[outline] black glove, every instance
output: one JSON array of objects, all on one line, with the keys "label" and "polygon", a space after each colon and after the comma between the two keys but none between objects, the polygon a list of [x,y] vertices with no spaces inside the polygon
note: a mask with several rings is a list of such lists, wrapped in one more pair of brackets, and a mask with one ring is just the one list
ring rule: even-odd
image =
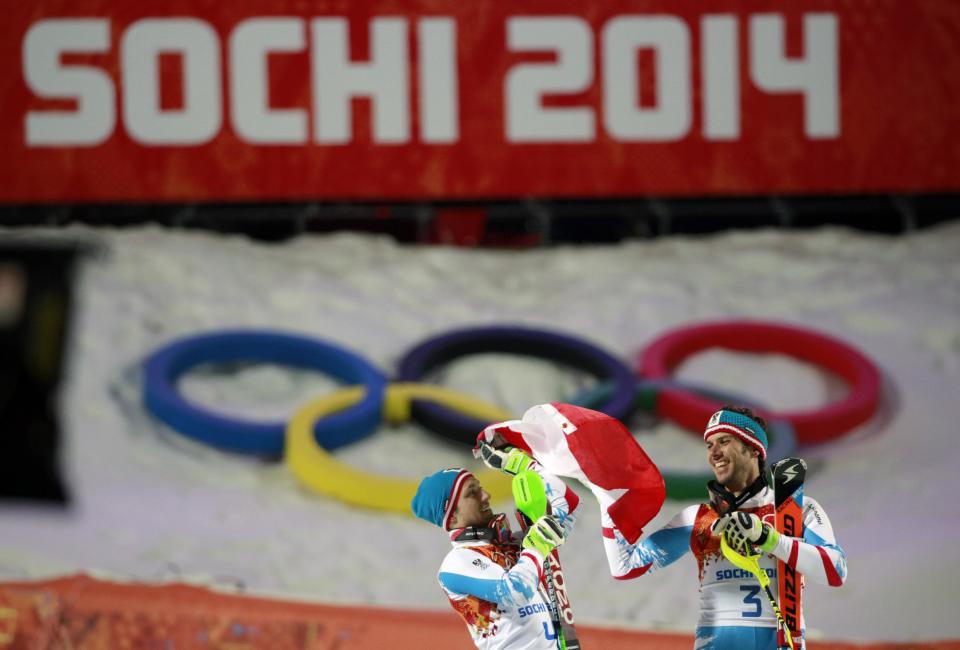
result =
[{"label": "black glove", "polygon": [[563,527],[553,515],[544,515],[531,525],[522,543],[523,548],[536,548],[546,559],[554,549],[565,542]]},{"label": "black glove", "polygon": [[508,446],[497,448],[485,442],[481,442],[475,453],[489,467],[510,475],[515,475],[528,468],[533,461],[524,451],[516,447]]},{"label": "black glove", "polygon": [[717,520],[712,524],[711,529],[714,535],[723,535],[731,547],[741,553],[750,552],[752,546],[758,546],[767,552],[776,542],[776,532],[768,525],[762,522],[758,516],[754,514],[737,511],[725,515]]}]

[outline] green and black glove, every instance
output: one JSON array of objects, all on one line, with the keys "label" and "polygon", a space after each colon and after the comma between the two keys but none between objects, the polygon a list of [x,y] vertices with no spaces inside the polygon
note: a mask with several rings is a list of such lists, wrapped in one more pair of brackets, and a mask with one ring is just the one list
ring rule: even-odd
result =
[{"label": "green and black glove", "polygon": [[523,548],[533,548],[540,552],[545,559],[554,549],[565,542],[563,527],[553,515],[544,515],[531,525],[522,543]]},{"label": "green and black glove", "polygon": [[479,446],[479,456],[488,467],[498,470],[509,475],[515,475],[528,468],[532,462],[532,458],[521,449],[516,447],[508,446],[497,448],[483,441]]},{"label": "green and black glove", "polygon": [[748,552],[753,546],[765,552],[771,552],[779,539],[779,533],[768,524],[762,522],[756,514],[739,512],[729,513],[718,519],[711,528],[715,535],[723,535],[731,547],[741,553]]}]

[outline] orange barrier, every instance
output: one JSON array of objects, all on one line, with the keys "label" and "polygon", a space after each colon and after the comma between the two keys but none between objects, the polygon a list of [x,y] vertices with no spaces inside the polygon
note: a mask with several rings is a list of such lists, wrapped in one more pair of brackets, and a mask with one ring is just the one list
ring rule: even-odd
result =
[{"label": "orange barrier", "polygon": [[[0,650],[62,649],[85,650],[167,649],[190,650],[344,650],[438,648],[467,650],[473,647],[462,623],[453,612],[322,605],[276,599],[219,593],[206,588],[177,583],[162,585],[128,584],[98,580],[82,574],[41,582],[0,583]],[[691,635],[644,632],[577,626],[585,648],[601,650],[690,650],[693,640]],[[859,650],[960,650],[960,641],[931,643],[858,645],[849,643],[814,642],[815,649]]]}]

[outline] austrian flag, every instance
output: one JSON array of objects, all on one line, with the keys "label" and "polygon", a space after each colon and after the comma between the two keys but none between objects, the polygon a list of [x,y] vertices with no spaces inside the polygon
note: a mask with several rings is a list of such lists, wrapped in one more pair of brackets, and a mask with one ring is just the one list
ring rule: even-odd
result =
[{"label": "austrian flag", "polygon": [[631,543],[640,537],[643,528],[659,511],[665,499],[664,481],[658,469],[623,424],[604,413],[564,403],[550,403],[533,406],[519,419],[489,425],[478,436],[478,441],[494,443],[497,433],[509,444],[522,448],[529,453],[549,472],[559,476],[577,479],[597,495],[601,504],[613,502],[607,509],[615,525]]}]

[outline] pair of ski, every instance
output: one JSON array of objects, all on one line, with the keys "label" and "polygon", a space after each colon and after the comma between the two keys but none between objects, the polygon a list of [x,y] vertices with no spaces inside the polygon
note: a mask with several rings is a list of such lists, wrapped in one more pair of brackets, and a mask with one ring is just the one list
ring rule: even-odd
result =
[{"label": "pair of ski", "polygon": [[[574,623],[574,619],[563,576],[558,553],[555,548],[544,560],[544,581],[553,624],[553,633],[557,638],[557,649],[562,650],[581,650]],[[542,516],[549,513],[549,507],[542,480],[535,471],[525,470],[513,477],[512,489],[521,525],[526,529]],[[549,631],[545,630],[545,634],[549,635]]]},{"label": "pair of ski", "polygon": [[[721,537],[721,549],[725,557],[736,566],[755,575],[764,590],[778,619],[778,648],[788,647],[792,650],[803,640],[800,628],[801,597],[799,573],[785,562],[778,561],[778,582],[780,601],[779,605],[771,592],[769,576],[759,566],[760,554],[740,554],[727,544],[726,537]],[[787,458],[774,463],[771,468],[776,515],[776,528],[779,533],[792,537],[803,537],[802,499],[806,468],[806,464],[801,458]]]}]

